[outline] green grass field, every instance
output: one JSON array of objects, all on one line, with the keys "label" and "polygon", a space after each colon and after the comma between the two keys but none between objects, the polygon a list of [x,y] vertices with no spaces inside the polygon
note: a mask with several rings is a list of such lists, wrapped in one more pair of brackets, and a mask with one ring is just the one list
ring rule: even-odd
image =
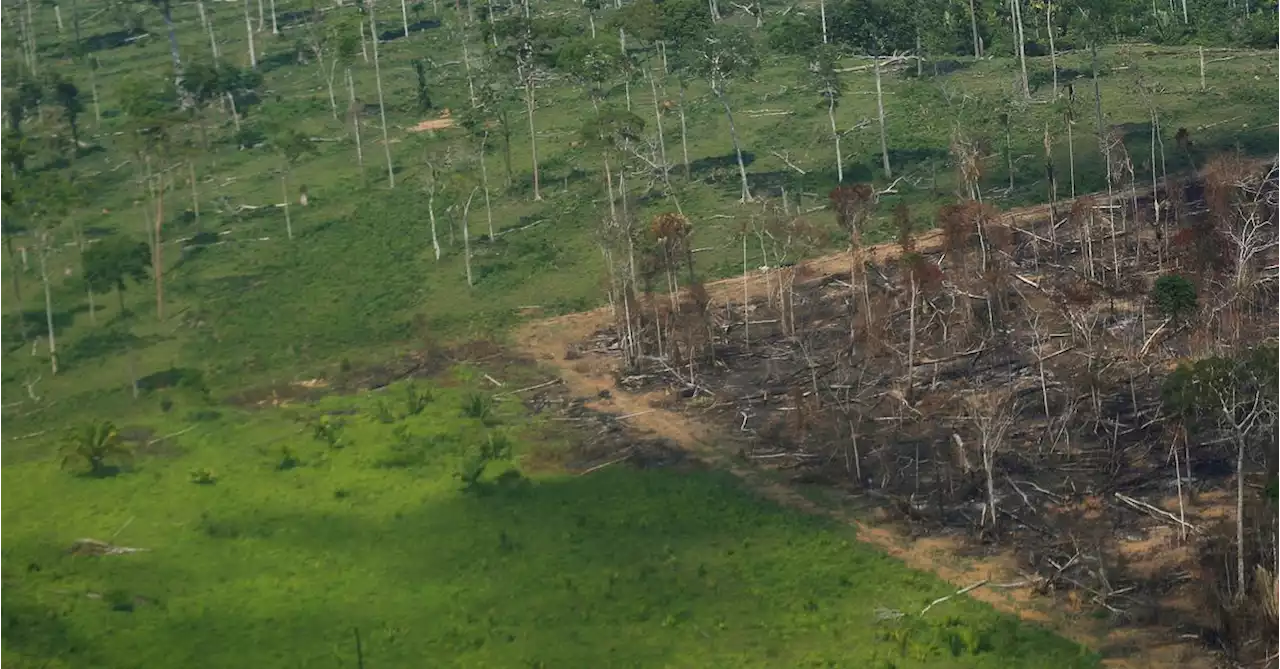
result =
[{"label": "green grass field", "polygon": [[[263,87],[241,121],[255,148],[238,148],[232,121],[215,107],[204,112],[211,149],[202,150],[195,117],[173,130],[174,141],[147,166],[131,151],[120,91],[130,78],[171,75],[167,40],[157,13],[144,11],[149,35],[125,44],[109,14],[82,8],[81,32],[96,48],[99,121],[89,100],[88,68],[61,57],[72,30],[58,30],[51,4],[33,9],[41,68],[67,73],[82,90],[84,150],[69,164],[58,151],[64,124],[51,101],[24,125],[36,148],[29,170],[74,177],[74,200],[56,219],[20,220],[6,207],[6,243],[3,290],[3,650],[5,667],[356,667],[354,628],[361,630],[366,667],[1093,667],[1081,649],[962,597],[937,608],[921,624],[878,623],[876,609],[915,611],[950,588],[855,542],[851,531],[764,503],[719,472],[607,468],[584,478],[523,468],[523,477],[500,477],[529,453],[570,449],[579,435],[553,429],[509,403],[498,403],[488,425],[460,409],[477,387],[464,369],[436,380],[435,398],[419,416],[379,422],[380,397],[399,408],[402,387],[281,408],[246,409],[226,400],[248,389],[337,376],[442,343],[502,337],[531,305],[544,315],[576,311],[603,303],[604,265],[593,234],[608,210],[599,156],[574,146],[591,104],[561,75],[539,87],[536,120],[543,201],[533,201],[529,137],[520,102],[512,104],[511,185],[496,140],[485,154],[497,240],[472,239],[474,286],[466,286],[460,236],[462,203],[479,177],[458,130],[413,134],[404,130],[441,109],[463,110],[468,97],[454,6],[441,3],[444,23],[379,46],[395,189],[388,188],[372,64],[357,55],[352,65],[366,165],[358,169],[349,126],[332,117],[319,67],[296,58],[306,27],[285,19],[308,8],[295,0],[277,0],[283,34],[254,34]],[[830,212],[819,210],[836,179],[827,119],[801,58],[768,55],[754,78],[732,82],[729,93],[757,204],[742,205],[727,120],[703,81],[690,80],[686,104],[692,179],[673,169],[673,192],[692,221],[700,275],[710,278],[741,271],[741,227],[779,216],[783,192],[831,235],[824,248],[843,247]],[[905,200],[922,228],[957,189],[947,148],[954,127],[991,141],[983,185],[989,201],[1006,208],[1046,199],[1042,140],[1048,125],[1062,198],[1070,193],[1063,102],[1051,100],[1048,57],[1030,58],[1034,101],[1015,103],[1016,60],[947,59],[942,70],[890,69],[884,78],[888,141],[899,193],[883,197],[873,238],[889,237],[888,211]],[[1103,49],[1101,91],[1107,122],[1122,127],[1138,181],[1150,181],[1151,110],[1159,112],[1168,171],[1183,171],[1223,148],[1263,155],[1275,150],[1275,53],[1211,50],[1202,92],[1195,48],[1128,45]],[[165,315],[158,319],[152,282],[128,286],[123,314],[111,294],[87,297],[76,240],[122,233],[142,242],[156,209],[142,184],[146,170],[167,170],[164,199]],[[109,417],[144,444],[132,469],[108,479],[76,476],[55,457],[66,428]],[[841,108],[846,181],[892,182],[881,175],[873,77],[863,70],[847,72]],[[1080,194],[1103,187],[1086,53],[1067,50],[1058,59],[1063,85],[1076,76],[1075,174]],[[286,239],[276,135],[287,128],[302,131],[315,149],[290,170],[293,240]],[[207,3],[223,58],[247,66],[244,19],[236,2]],[[193,4],[173,6],[183,59],[206,58],[210,46]],[[514,451],[486,469],[486,485],[464,493],[457,478],[492,434]],[[35,228],[52,233],[47,272],[60,369],[51,374]],[[642,224],[674,205],[652,196],[632,159],[627,206]],[[313,438],[304,420],[326,410],[342,412],[348,446],[336,450]],[[440,165],[448,182],[434,203],[444,257],[431,253],[426,161]],[[66,554],[82,536],[149,549],[142,553],[94,558]],[[413,60],[426,57],[435,111],[418,112]],[[631,85],[632,106],[653,135],[653,97],[646,81]],[[680,124],[672,111],[662,120],[669,162],[680,161]],[[378,6],[379,31],[398,30],[399,7]],[[484,207],[473,203],[468,222],[473,236],[488,231]],[[1012,189],[999,113],[1011,116]],[[658,78],[659,98],[677,98],[675,77]],[[470,57],[482,68],[485,50],[473,30]],[[1184,152],[1171,139],[1184,126],[1195,142]],[[580,11],[557,3],[551,9],[584,24]],[[6,62],[18,62],[16,41],[6,32]],[[768,263],[753,241],[747,265]],[[625,104],[620,84],[607,93],[610,105]],[[280,470],[286,446],[301,464]],[[296,204],[300,185],[306,185],[310,206]],[[425,4],[409,20],[436,12]]]},{"label": "green grass field", "polygon": [[[503,476],[530,449],[565,449],[575,434],[556,442],[516,405],[501,402],[482,420],[466,413],[477,387],[455,373],[439,382],[422,414],[405,417],[404,386],[358,397],[330,397],[312,405],[253,411],[225,409],[137,459],[132,470],[110,478],[77,477],[49,462],[3,467],[4,647],[5,666],[90,667],[356,666],[354,628],[360,628],[366,667],[1046,667],[1088,667],[1094,660],[1072,645],[963,598],[938,606],[916,627],[877,621],[878,608],[915,612],[950,588],[855,541],[851,531],[762,502],[721,472],[606,468],[590,475]],[[479,488],[464,492],[454,473],[467,470],[477,445],[493,438],[515,445],[512,454],[489,463]],[[344,445],[336,450],[311,436],[299,419],[340,411]],[[147,549],[146,553],[97,557],[67,555],[67,548],[81,536]],[[179,432],[184,420],[167,420],[148,427]],[[286,447],[299,464],[281,470]],[[217,479],[213,484],[194,483],[197,471]],[[381,423],[379,402],[396,417]]]}]

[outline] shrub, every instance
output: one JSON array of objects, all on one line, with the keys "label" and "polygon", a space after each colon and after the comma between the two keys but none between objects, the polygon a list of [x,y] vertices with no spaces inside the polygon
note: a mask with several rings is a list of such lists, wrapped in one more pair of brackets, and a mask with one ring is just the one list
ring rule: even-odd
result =
[{"label": "shrub", "polygon": [[462,415],[484,421],[488,421],[492,415],[493,403],[493,398],[487,394],[481,393],[471,393],[464,401],[462,409]]},{"label": "shrub", "polygon": [[312,424],[313,434],[314,438],[322,442],[335,449],[342,448],[348,444],[341,436],[346,424],[339,420],[333,420],[330,416],[324,415]]},{"label": "shrub", "polygon": [[1152,292],[1152,298],[1160,311],[1170,318],[1179,317],[1194,311],[1197,305],[1197,293],[1194,285],[1188,278],[1178,275],[1171,274],[1163,276],[1156,280]]},{"label": "shrub", "polygon": [[217,478],[216,474],[213,470],[205,468],[200,468],[190,472],[190,482],[200,485],[211,485],[217,483]]},{"label": "shrub", "polygon": [[99,421],[72,429],[60,451],[63,467],[78,461],[85,464],[90,475],[101,476],[114,472],[114,467],[108,463],[129,460],[132,456],[132,452],[121,440],[116,426],[111,421]]},{"label": "shrub", "polygon": [[406,407],[406,416],[419,415],[434,398],[430,388],[419,390],[413,382],[406,386],[406,395],[405,399]]},{"label": "shrub", "polygon": [[492,461],[510,458],[511,448],[509,440],[504,433],[490,433],[484,442],[474,449],[454,475],[462,481],[464,492],[476,489],[486,468]]}]

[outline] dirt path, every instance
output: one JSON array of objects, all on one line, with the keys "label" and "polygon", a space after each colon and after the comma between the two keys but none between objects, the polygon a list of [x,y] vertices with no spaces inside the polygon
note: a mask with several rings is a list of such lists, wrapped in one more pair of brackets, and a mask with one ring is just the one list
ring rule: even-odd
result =
[{"label": "dirt path", "polygon": [[[870,524],[846,511],[823,506],[799,494],[796,490],[736,461],[730,452],[717,446],[714,428],[675,410],[663,408],[664,392],[637,394],[618,389],[614,380],[616,358],[590,351],[568,361],[565,352],[611,323],[607,307],[526,324],[517,333],[517,343],[538,361],[555,369],[573,396],[596,398],[586,405],[595,410],[627,416],[632,429],[664,437],[710,465],[732,472],[758,493],[782,505],[825,516],[856,527],[858,539],[875,546],[916,569],[932,572],[959,588],[987,579],[997,585],[1023,581],[1015,560],[1007,551],[994,557],[974,559],[958,557],[963,545],[959,540],[932,538],[911,540],[894,528]],[[1171,630],[1118,628],[1089,616],[1087,611],[1034,594],[1029,586],[999,588],[981,587],[968,595],[1107,654],[1142,656],[1105,659],[1105,665],[1118,669],[1152,669],[1176,666],[1191,669],[1208,669],[1216,665],[1196,643],[1172,640]],[[706,287],[714,302],[741,301],[745,292],[754,298],[764,296],[773,276],[762,271],[710,283]],[[846,273],[851,266],[848,253],[837,253],[802,262],[803,272],[811,277]],[[918,235],[915,246],[922,252],[938,250],[943,240],[940,230]],[[1046,205],[1005,212],[1015,221],[1047,217],[1050,208]],[[894,258],[898,252],[897,244],[883,244],[868,249],[877,262]],[[603,390],[609,391],[608,399],[599,399]]]}]

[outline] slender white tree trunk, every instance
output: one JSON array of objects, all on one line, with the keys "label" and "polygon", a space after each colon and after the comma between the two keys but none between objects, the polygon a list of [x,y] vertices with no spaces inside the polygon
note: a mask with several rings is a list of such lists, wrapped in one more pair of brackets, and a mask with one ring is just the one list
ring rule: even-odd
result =
[{"label": "slender white tree trunk", "polygon": [[822,44],[828,44],[828,30],[827,17],[825,9],[825,0],[820,0],[820,14],[822,37]]},{"label": "slender white tree trunk", "polygon": [[208,35],[210,43],[211,55],[215,61],[220,57],[216,39],[213,29],[212,22],[208,20],[203,0],[198,0],[197,5],[201,21]]},{"label": "slender white tree trunk", "polygon": [[270,0],[270,4],[269,8],[271,16],[272,34],[275,35],[279,35],[279,31],[276,8],[275,4],[275,0]]},{"label": "slender white tree trunk", "polygon": [[1205,63],[1203,46],[1198,46],[1199,70],[1200,91],[1203,92],[1206,90]]},{"label": "slender white tree trunk", "polygon": [[249,56],[251,69],[256,69],[257,64],[252,24],[250,16],[250,9],[249,0],[245,0],[243,5]]},{"label": "slender white tree trunk", "polygon": [[40,270],[45,302],[47,337],[51,363],[51,373],[56,376],[58,369],[56,347],[56,340],[53,317],[51,291],[46,262],[48,239],[47,233],[42,233],[39,251]]},{"label": "slender white tree trunk", "polygon": [[1021,82],[1024,96],[1025,99],[1030,99],[1029,81],[1028,77],[1025,53],[1025,38],[1020,7],[1020,0],[1011,0],[1012,10],[1012,17],[1014,21],[1015,29],[1015,36],[1017,43],[1017,53],[1020,63],[1022,78]]},{"label": "slender white tree trunk", "polygon": [[531,156],[533,171],[533,199],[540,202],[542,198],[540,191],[540,174],[537,150],[537,136],[535,122],[535,89],[532,79],[532,72],[525,84],[527,114],[530,137]]},{"label": "slender white tree trunk", "polygon": [[977,27],[976,16],[976,10],[974,0],[969,0],[973,49],[975,58],[982,58],[982,50]]},{"label": "slender white tree trunk", "polygon": [[485,151],[488,135],[487,129],[482,136],[479,154],[479,163],[482,179],[482,183],[489,237],[489,242],[492,243],[496,240],[490,198],[490,191],[487,176],[487,171],[485,155]]},{"label": "slender white tree trunk", "polygon": [[287,167],[281,176],[281,184],[287,236],[288,240],[293,241],[292,229],[288,187],[288,171]]},{"label": "slender white tree trunk", "polygon": [[691,168],[688,150],[687,137],[688,136],[685,109],[685,86],[682,78],[679,83],[679,93],[678,108],[681,131],[681,144],[683,160],[683,166],[686,179],[691,179]]},{"label": "slender white tree trunk", "polygon": [[713,86],[713,92],[722,104],[728,120],[731,138],[733,143],[740,175],[741,187],[741,202],[750,202],[752,198],[749,188],[749,184],[741,148],[730,106],[724,92],[717,86]]},{"label": "slender white tree trunk", "polygon": [[1056,63],[1056,50],[1054,40],[1054,26],[1052,22],[1052,11],[1053,9],[1052,0],[1048,0],[1046,11],[1046,23],[1051,61],[1053,92],[1053,98],[1055,101],[1058,97],[1059,86],[1058,81],[1058,69]]},{"label": "slender white tree trunk", "polygon": [[434,170],[433,171],[432,182],[429,193],[428,206],[431,237],[432,244],[435,260],[439,261],[441,257],[441,247],[439,243],[437,231],[437,224],[434,209],[434,199],[436,187],[435,183]]},{"label": "slender white tree trunk", "polygon": [[389,188],[395,189],[395,175],[391,156],[386,118],[382,84],[380,76],[380,68],[378,50],[378,40],[374,15],[374,2],[370,0],[369,6],[370,30],[373,52],[373,57],[382,131],[384,151],[386,159],[389,179]]},{"label": "slender white tree trunk", "polygon": [[655,81],[651,71],[645,71],[650,83],[655,116],[655,126],[657,133],[659,144],[663,180],[668,186],[670,185],[668,173],[667,161],[660,103]]},{"label": "slender white tree trunk", "polygon": [[467,282],[469,287],[474,286],[471,262],[471,257],[469,241],[469,209],[475,194],[480,189],[476,187],[471,192],[464,206],[462,217],[462,223],[464,242],[464,262],[466,273]]},{"label": "slender white tree trunk", "polygon": [[408,37],[410,33],[407,10],[406,0],[401,0],[402,17],[404,36]]},{"label": "slender white tree trunk", "polygon": [[880,138],[880,142],[882,151],[882,165],[887,178],[892,178],[892,174],[887,147],[887,136],[881,79],[880,64],[879,57],[873,57],[873,68],[874,70]]},{"label": "slender white tree trunk", "polygon": [[349,106],[352,110],[352,123],[354,136],[355,140],[358,165],[363,172],[363,155],[360,131],[360,124],[359,113],[355,110],[356,100],[353,81],[350,68],[345,68],[345,74],[349,95]]},{"label": "slender white tree trunk", "polygon": [[828,114],[833,140],[835,151],[838,183],[843,183],[843,161],[841,149],[841,139],[836,122],[834,113],[835,103],[835,99],[833,95],[828,97]]},{"label": "slender white tree trunk", "polygon": [[262,32],[265,28],[265,13],[263,0],[257,0],[258,16],[258,20],[257,31]]}]

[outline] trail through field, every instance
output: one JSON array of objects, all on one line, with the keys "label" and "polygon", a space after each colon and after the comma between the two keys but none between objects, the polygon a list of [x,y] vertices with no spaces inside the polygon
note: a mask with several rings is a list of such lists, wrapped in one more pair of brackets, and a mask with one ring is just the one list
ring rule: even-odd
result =
[{"label": "trail through field", "polygon": [[[708,464],[731,472],[756,492],[780,504],[831,518],[856,527],[858,539],[876,546],[915,569],[932,572],[960,589],[985,580],[988,584],[968,592],[969,596],[1044,627],[1106,655],[1126,655],[1105,659],[1105,666],[1121,669],[1152,669],[1175,666],[1191,669],[1208,669],[1216,665],[1196,643],[1173,638],[1172,630],[1119,627],[1035,594],[1010,551],[977,559],[960,556],[962,541],[944,538],[909,539],[898,530],[813,501],[786,484],[772,479],[735,459],[733,452],[718,446],[714,428],[678,410],[665,408],[666,392],[632,393],[618,387],[614,381],[618,358],[602,352],[582,351],[573,357],[565,354],[612,323],[609,307],[529,323],[516,332],[517,344],[542,364],[555,368],[573,396],[593,398],[588,408],[623,416],[634,430],[666,438]],[[769,284],[776,282],[771,272],[760,271],[707,284],[706,289],[714,303],[766,297]],[[845,251],[801,262],[798,271],[808,278],[847,274],[851,268],[851,256]],[[1046,218],[1050,212],[1048,204],[1007,211],[1004,215],[1011,224]],[[925,253],[941,249],[943,232],[936,230],[916,236],[915,250]],[[896,242],[867,248],[864,255],[878,263],[893,259],[901,252]],[[1116,199],[1133,197],[1133,191],[1115,194]],[[1149,192],[1150,187],[1137,191],[1139,196]]]}]

